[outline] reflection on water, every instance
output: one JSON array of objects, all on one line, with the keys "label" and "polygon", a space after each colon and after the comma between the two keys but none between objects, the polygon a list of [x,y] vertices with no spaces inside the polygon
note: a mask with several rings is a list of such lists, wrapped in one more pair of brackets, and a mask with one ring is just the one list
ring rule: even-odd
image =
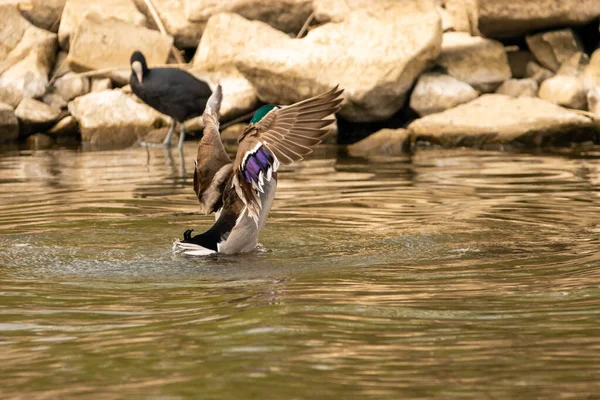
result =
[{"label": "reflection on water", "polygon": [[411,157],[372,161],[339,157],[334,150],[323,150],[309,160],[283,171],[271,218],[260,238],[268,252],[240,257],[179,258],[171,255],[171,242],[190,227],[200,231],[211,225],[212,218],[200,214],[191,185],[194,145],[187,142],[185,162],[161,149],[132,149],[99,152],[41,151],[0,155],[0,386],[4,398],[124,397],[233,399],[376,398],[469,398],[474,399],[597,398],[600,389],[600,158],[462,151],[420,151]]}]

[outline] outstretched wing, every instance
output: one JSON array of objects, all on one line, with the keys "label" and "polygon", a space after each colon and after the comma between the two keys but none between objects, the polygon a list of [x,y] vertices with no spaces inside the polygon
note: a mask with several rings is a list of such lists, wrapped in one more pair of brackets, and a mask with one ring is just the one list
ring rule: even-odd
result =
[{"label": "outstretched wing", "polygon": [[233,184],[239,196],[247,206],[249,215],[257,222],[261,206],[261,197],[265,180],[269,182],[281,163],[287,165],[300,160],[312,151],[315,146],[321,142],[328,131],[326,127],[336,121],[331,116],[339,110],[342,99],[341,95],[343,91],[336,88],[309,99],[290,105],[272,109],[259,122],[250,124],[240,137],[237,155],[233,167]]},{"label": "outstretched wing", "polygon": [[225,150],[221,141],[219,129],[220,106],[222,98],[222,92],[220,84],[209,98],[203,114],[203,121],[204,125],[203,136],[199,143],[197,157],[195,161],[194,180],[194,190],[196,194],[204,212],[208,214],[217,210],[222,206],[222,196],[224,188],[232,173],[232,162]]}]

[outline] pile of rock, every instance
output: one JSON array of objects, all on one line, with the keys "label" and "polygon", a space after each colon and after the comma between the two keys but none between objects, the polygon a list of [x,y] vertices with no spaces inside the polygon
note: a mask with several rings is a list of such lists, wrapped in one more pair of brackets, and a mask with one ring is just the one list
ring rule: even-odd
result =
[{"label": "pile of rock", "polygon": [[[152,131],[167,126],[169,119],[139,101],[128,91],[129,57],[134,50],[142,50],[151,66],[176,62],[174,55],[192,55],[189,71],[213,84],[222,83],[224,93],[223,120],[229,120],[252,111],[261,103],[289,104],[340,85],[346,91],[339,117],[357,123],[386,121],[409,107],[420,117],[401,131],[387,131],[367,138],[365,154],[405,151],[407,142],[422,141],[451,146],[517,143],[524,145],[559,144],[598,138],[592,115],[600,119],[600,50],[593,51],[588,44],[599,37],[600,2],[596,0],[565,1],[541,0],[534,5],[518,0],[244,0],[217,2],[213,0],[12,0],[0,6],[5,23],[0,26],[0,141],[7,142],[42,132],[51,136],[80,135],[83,141],[99,145],[130,145]],[[294,37],[312,12],[316,18],[305,37]],[[186,130],[201,129],[200,119],[186,122]],[[597,38],[580,38],[581,24]],[[360,154],[361,143],[352,147],[351,153]],[[163,25],[168,34],[159,32]]]}]

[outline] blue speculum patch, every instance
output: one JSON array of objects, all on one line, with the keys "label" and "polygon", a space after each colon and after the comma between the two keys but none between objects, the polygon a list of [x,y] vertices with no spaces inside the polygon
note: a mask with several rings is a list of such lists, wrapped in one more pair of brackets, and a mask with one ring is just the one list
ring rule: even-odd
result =
[{"label": "blue speculum patch", "polygon": [[279,108],[278,106],[272,105],[264,105],[258,109],[254,115],[251,120],[252,123],[256,123],[263,119],[264,118],[266,114],[275,108]]}]

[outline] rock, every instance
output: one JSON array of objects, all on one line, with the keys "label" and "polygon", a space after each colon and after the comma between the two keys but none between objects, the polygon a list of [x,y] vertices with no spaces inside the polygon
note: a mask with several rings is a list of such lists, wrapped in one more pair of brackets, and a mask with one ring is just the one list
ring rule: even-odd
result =
[{"label": "rock", "polygon": [[52,136],[56,137],[73,136],[77,134],[77,128],[78,128],[76,119],[73,116],[69,115],[62,119],[49,129],[47,133]]},{"label": "rock", "polygon": [[553,72],[547,69],[542,67],[537,63],[532,61],[527,64],[526,69],[526,77],[535,80],[539,85],[545,80],[550,78],[555,75]]},{"label": "rock", "polygon": [[31,5],[23,8],[22,13],[32,24],[43,29],[56,33],[58,30],[59,24],[65,3],[66,0],[27,0],[25,1]]},{"label": "rock", "polygon": [[584,51],[581,45],[571,28],[562,30],[550,31],[527,36],[526,41],[530,50],[541,65],[555,72],[559,69],[561,64],[569,58],[575,53]]},{"label": "rock", "polygon": [[518,50],[520,51],[515,51],[507,52],[507,56],[509,65],[511,70],[511,74],[513,78],[517,78],[519,79],[527,77],[527,63],[536,61],[533,54],[529,51]]},{"label": "rock", "polygon": [[112,88],[112,81],[108,78],[92,78],[91,81],[91,90],[89,91],[96,92],[113,89]]},{"label": "rock", "polygon": [[230,126],[224,129],[221,133],[221,138],[224,144],[229,145],[237,145],[239,137],[247,126],[247,123],[238,123]]},{"label": "rock", "polygon": [[524,79],[510,79],[502,83],[502,84],[496,91],[496,93],[506,95],[512,97],[536,97],[539,88],[538,84],[534,79],[530,78],[526,78]]},{"label": "rock", "polygon": [[596,87],[589,91],[587,95],[588,109],[591,113],[595,115],[596,120],[600,120],[600,87]]},{"label": "rock", "polygon": [[53,69],[52,68],[52,73],[50,74],[52,77],[57,76],[64,74],[69,71],[68,64],[67,66],[66,60],[68,53],[64,51],[59,51],[57,54]]},{"label": "rock", "polygon": [[458,32],[465,32],[478,37],[480,34],[478,26],[478,0],[445,0],[445,8],[450,16],[454,30]]},{"label": "rock", "polygon": [[41,133],[37,133],[32,135],[27,138],[27,145],[29,149],[43,149],[48,148],[53,146],[54,140],[49,136],[45,134]]},{"label": "rock", "polygon": [[575,109],[586,109],[587,103],[587,92],[582,79],[578,77],[559,75],[557,75],[542,82],[538,94],[540,98],[556,104]]},{"label": "rock", "polygon": [[498,94],[486,94],[473,101],[443,112],[423,117],[411,123],[408,128],[413,132],[413,140],[423,140],[443,146],[458,146],[481,147],[492,144],[506,144],[510,143],[520,146],[536,146],[544,144],[562,144],[573,141],[586,141],[594,138],[593,121],[589,118],[541,99],[529,97],[514,98]]},{"label": "rock", "polygon": [[[144,135],[140,140],[146,143],[163,143],[169,131],[169,127],[162,128],[154,129]],[[179,139],[179,127],[177,126],[172,138],[172,143],[178,143]]]},{"label": "rock", "polygon": [[45,93],[49,72],[54,62],[56,46],[56,35],[34,26],[21,16],[17,9],[11,6],[0,6],[0,13],[3,21],[0,27],[0,100],[16,107],[24,97],[40,97]]},{"label": "rock", "polygon": [[380,156],[394,156],[401,155],[409,150],[411,141],[410,136],[410,131],[406,129],[382,129],[361,140],[358,142],[348,146],[348,153],[352,156],[357,157]]},{"label": "rock", "polygon": [[66,100],[62,97],[56,94],[50,93],[43,96],[42,100],[43,102],[53,108],[58,109],[62,109],[67,107],[67,100]]},{"label": "rock", "polygon": [[580,52],[576,52],[564,62],[562,64],[557,72],[557,75],[561,75],[568,76],[577,77],[581,75],[585,68],[589,63],[589,58],[586,53]]},{"label": "rock", "polygon": [[0,143],[5,143],[14,141],[18,138],[19,134],[19,123],[12,106],[5,103],[0,103]]},{"label": "rock", "polygon": [[[303,39],[287,39],[284,44],[244,53],[236,58],[236,65],[240,71],[256,88],[259,99],[266,103],[281,104],[290,104],[324,92],[339,84],[345,91],[345,99],[340,114],[350,121],[374,121],[387,119],[403,106],[408,91],[422,70],[432,62],[439,53],[441,41],[441,29],[440,18],[432,2],[418,0],[407,0],[392,6],[383,15],[368,13],[363,10],[353,11],[343,22],[326,24],[313,29]],[[402,43],[400,50],[396,43]],[[360,40],[355,36],[360,32]],[[221,45],[229,46],[227,41]],[[222,32],[224,38],[228,33]]]},{"label": "rock", "polygon": [[69,111],[76,119],[79,125],[83,141],[99,147],[112,146],[130,146],[152,129],[159,128],[167,124],[166,117],[144,104],[135,101],[133,97],[124,93],[119,89],[100,92],[93,92],[77,98],[69,103],[68,107]]},{"label": "rock", "polygon": [[442,50],[436,62],[447,70],[449,75],[469,84],[476,89],[482,92],[489,92],[494,90],[504,81],[511,78],[511,71],[504,47],[500,42],[479,37],[472,37],[465,33],[459,32],[450,32],[443,35]]},{"label": "rock", "polygon": [[[78,0],[67,0],[63,11],[58,33],[58,39],[61,47],[66,50],[70,50],[70,40],[80,26],[87,24],[81,22],[89,15],[95,14],[98,21],[113,19],[121,21],[126,25],[133,25],[142,27],[146,26],[146,18],[136,7],[132,0],[106,0],[100,1]],[[99,40],[92,47],[93,52],[106,47],[104,53],[119,47],[113,47],[114,42],[104,42]],[[121,38],[127,38],[128,40],[137,39],[136,36],[121,36]],[[102,46],[97,45],[102,42]]]},{"label": "rock", "polygon": [[540,0],[533,2],[518,0],[478,0],[479,29],[484,36],[493,37],[513,37],[531,31],[558,26],[578,25],[589,22],[600,16],[600,3],[596,0]]},{"label": "rock", "polygon": [[51,92],[60,96],[67,101],[69,101],[76,97],[86,94],[90,91],[90,82],[88,77],[82,77],[75,73],[69,72],[55,81]]},{"label": "rock", "polygon": [[281,31],[296,34],[312,12],[312,0],[280,0],[276,1],[266,0],[230,0],[226,1],[206,0],[184,0],[187,20],[198,23],[206,23],[212,15],[227,12],[236,13],[249,20],[258,20],[264,22]]},{"label": "rock", "polygon": [[597,49],[592,55],[589,63],[584,69],[582,76],[585,85],[587,89],[592,89],[596,87],[600,87],[600,49]]},{"label": "rock", "polygon": [[[91,14],[82,21],[71,40],[71,47],[67,58],[67,62],[70,69],[76,72],[81,72],[94,69],[117,68],[123,68],[128,77],[130,73],[129,59],[132,53],[137,50],[143,52],[150,67],[157,64],[166,64],[173,41],[172,37],[162,35],[157,31],[129,24],[115,19],[101,20],[95,14]],[[102,42],[102,46],[97,45]]]},{"label": "rock", "polygon": [[[185,9],[185,0],[152,0],[157,12],[167,32],[174,37],[174,43],[177,48],[193,48],[198,46],[203,31],[205,26],[205,22],[200,23],[187,20]],[[158,30],[150,13],[144,1],[142,0],[136,0],[136,4],[141,11],[146,15],[148,23],[148,27]]]},{"label": "rock", "polygon": [[454,30],[454,28],[453,21],[451,16],[446,10],[446,9],[436,4],[436,8],[440,16],[442,23],[442,31],[445,32]]},{"label": "rock", "polygon": [[468,84],[458,80],[451,76],[438,73],[425,73],[419,78],[410,98],[410,107],[422,116],[443,111],[461,104],[471,101],[479,96],[479,92],[474,89]]},{"label": "rock", "polygon": [[44,124],[53,123],[57,121],[61,113],[59,109],[50,106],[40,101],[29,98],[24,98],[14,112],[23,124]]}]

